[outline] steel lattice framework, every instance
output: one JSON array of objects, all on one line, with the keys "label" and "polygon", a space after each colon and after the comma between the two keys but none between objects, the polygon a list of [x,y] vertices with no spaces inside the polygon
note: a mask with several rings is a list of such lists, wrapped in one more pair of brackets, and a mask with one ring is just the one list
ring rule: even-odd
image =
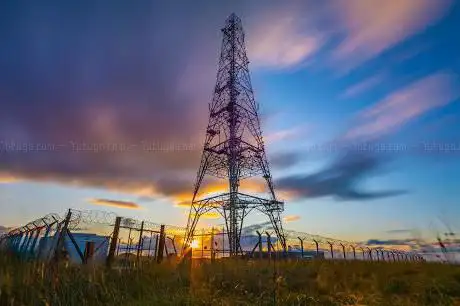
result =
[{"label": "steel lattice framework", "polygon": [[[258,105],[255,100],[250,78],[243,31],[241,20],[234,13],[227,18],[225,26],[222,30],[223,38],[216,84],[212,101],[209,106],[210,115],[200,167],[197,174],[184,243],[185,247],[191,243],[196,226],[201,215],[211,210],[217,210],[225,219],[229,241],[230,257],[239,254],[241,232],[243,220],[249,212],[255,209],[260,211],[268,216],[283,248],[286,249],[286,245],[280,215],[283,210],[283,202],[277,200],[274,189],[264,147],[258,114]],[[198,200],[197,196],[205,176],[212,176],[229,180],[229,191],[220,195]],[[268,199],[245,194],[239,192],[240,180],[245,178],[259,176],[264,178],[270,195]]]}]

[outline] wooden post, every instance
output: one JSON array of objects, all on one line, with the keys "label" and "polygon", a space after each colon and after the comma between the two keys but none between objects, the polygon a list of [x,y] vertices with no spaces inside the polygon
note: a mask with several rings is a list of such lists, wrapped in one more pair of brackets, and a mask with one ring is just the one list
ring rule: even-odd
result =
[{"label": "wooden post", "polygon": [[165,225],[161,225],[160,229],[159,240],[157,256],[157,263],[161,263],[161,262],[163,259],[163,253],[165,246]]},{"label": "wooden post", "polygon": [[84,257],[84,261],[83,259],[84,264],[86,264],[88,263],[90,259],[92,259],[94,255],[95,245],[94,241],[86,241],[85,246]]},{"label": "wooden post", "polygon": [[112,234],[112,238],[110,243],[108,256],[107,256],[106,260],[106,264],[109,268],[110,267],[113,261],[115,253],[115,251],[117,248],[117,244],[119,240],[118,235],[119,237],[119,232],[121,221],[121,217],[116,217],[115,222],[114,229]]}]

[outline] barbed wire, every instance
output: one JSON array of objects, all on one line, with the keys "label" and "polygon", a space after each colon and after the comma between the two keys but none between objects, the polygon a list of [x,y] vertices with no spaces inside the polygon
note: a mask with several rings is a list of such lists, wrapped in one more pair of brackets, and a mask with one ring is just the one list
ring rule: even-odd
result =
[{"label": "barbed wire", "polygon": [[69,223],[69,229],[73,230],[83,226],[83,224],[96,224],[113,226],[115,222],[117,216],[115,213],[111,212],[96,210],[80,210],[70,209],[71,217]]}]

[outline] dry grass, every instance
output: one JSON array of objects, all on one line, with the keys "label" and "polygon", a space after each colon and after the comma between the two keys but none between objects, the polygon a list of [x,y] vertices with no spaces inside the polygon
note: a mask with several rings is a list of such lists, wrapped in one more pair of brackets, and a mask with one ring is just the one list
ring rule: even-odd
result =
[{"label": "dry grass", "polygon": [[393,263],[350,261],[330,261],[276,262],[276,270],[273,262],[263,261],[224,260],[213,263],[195,260],[191,263],[166,262],[160,265],[144,263],[142,269],[123,270],[119,269],[108,270],[103,267],[79,266],[66,266],[52,267],[36,262],[23,262],[10,257],[0,256],[0,305],[162,305],[393,305],[460,305],[460,267],[437,264],[418,263]]}]

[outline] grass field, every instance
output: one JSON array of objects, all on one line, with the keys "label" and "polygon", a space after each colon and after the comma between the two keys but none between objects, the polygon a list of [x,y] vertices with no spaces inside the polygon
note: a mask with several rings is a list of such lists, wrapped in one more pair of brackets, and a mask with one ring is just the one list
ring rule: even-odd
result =
[{"label": "grass field", "polygon": [[227,260],[217,261],[213,263],[195,260],[191,263],[164,262],[160,265],[145,263],[141,269],[107,269],[103,267],[81,266],[49,266],[36,262],[23,262],[13,258],[0,255],[0,305],[182,305],[442,305],[460,305],[460,267],[437,264],[419,263],[394,263],[347,261],[324,261],[282,262]]}]

